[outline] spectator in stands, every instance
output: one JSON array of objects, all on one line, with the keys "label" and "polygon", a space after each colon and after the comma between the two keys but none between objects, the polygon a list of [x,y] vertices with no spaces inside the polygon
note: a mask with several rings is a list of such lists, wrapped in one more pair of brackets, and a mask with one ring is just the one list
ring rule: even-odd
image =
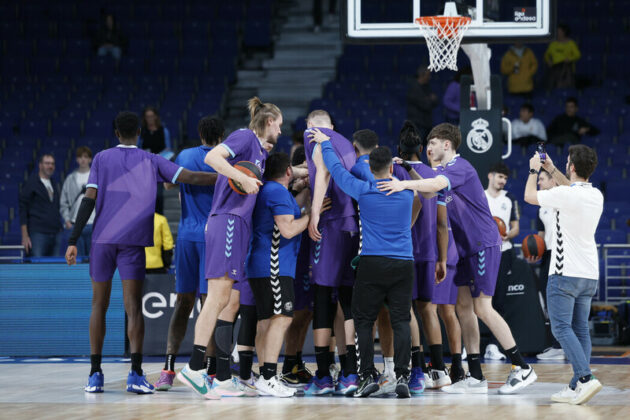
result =
[{"label": "spectator in stands", "polygon": [[168,159],[172,156],[172,144],[169,130],[162,123],[157,109],[152,106],[147,106],[143,113],[141,132],[138,142],[138,147],[156,154],[161,154]]},{"label": "spectator in stands", "polygon": [[568,26],[562,24],[557,27],[557,38],[550,43],[544,55],[545,61],[549,67],[547,84],[549,89],[558,88],[571,88],[575,87],[575,62],[580,59],[581,55],[580,51],[576,43],[570,37],[570,30]]},{"label": "spectator in stands", "polygon": [[[61,215],[63,219],[65,229],[69,230],[73,229],[80,204],[85,194],[87,182],[90,172],[90,167],[92,160],[92,152],[90,148],[86,146],[79,146],[76,151],[76,161],[79,167],[69,175],[64,182],[61,194],[60,205]],[[91,242],[92,230],[92,226],[94,221],[95,213],[93,211],[82,233],[77,242],[77,250],[79,256],[85,256],[89,255]]]},{"label": "spectator in stands", "polygon": [[519,118],[512,121],[512,136],[513,142],[517,142],[523,145],[547,141],[547,134],[544,126],[541,120],[534,118],[534,107],[529,103],[525,103],[520,107]]},{"label": "spectator in stands", "polygon": [[22,243],[28,255],[36,257],[57,255],[60,233],[62,228],[60,212],[60,195],[58,187],[53,183],[51,178],[55,170],[55,158],[49,154],[43,154],[39,160],[39,169],[37,173],[32,174],[22,188],[19,198],[19,207],[22,238]]},{"label": "spectator in stands", "polygon": [[447,87],[442,101],[445,108],[446,120],[448,122],[456,125],[459,123],[460,105],[461,107],[460,98],[460,80],[462,75],[471,75],[471,67],[464,67],[457,72],[454,78]]},{"label": "spectator in stands", "polygon": [[125,39],[117,27],[113,14],[107,14],[105,17],[104,22],[97,36],[98,56],[105,56],[109,54],[117,61],[119,61],[122,55],[122,48],[125,43]]},{"label": "spectator in stands", "polygon": [[429,83],[432,74],[424,64],[418,68],[416,75],[416,79],[411,82],[407,95],[407,118],[413,122],[421,137],[422,141],[425,141],[426,136],[433,127],[432,112],[438,103],[438,97],[431,91]]},{"label": "spectator in stands", "polygon": [[501,71],[508,79],[508,93],[522,95],[530,98],[534,87],[533,77],[537,71],[538,67],[538,62],[534,53],[531,49],[524,45],[520,42],[516,42],[504,55],[501,61]]},{"label": "spectator in stands", "polygon": [[547,129],[548,141],[554,144],[561,145],[565,143],[578,143],[583,135],[597,135],[600,131],[581,117],[577,116],[578,108],[578,104],[577,99],[573,97],[568,97],[565,102],[565,113],[560,115],[556,116]]},{"label": "spectator in stands", "polygon": [[172,261],[174,245],[173,237],[166,217],[156,211],[154,214],[154,244],[150,247],[145,247],[146,261],[146,273],[167,273]]}]

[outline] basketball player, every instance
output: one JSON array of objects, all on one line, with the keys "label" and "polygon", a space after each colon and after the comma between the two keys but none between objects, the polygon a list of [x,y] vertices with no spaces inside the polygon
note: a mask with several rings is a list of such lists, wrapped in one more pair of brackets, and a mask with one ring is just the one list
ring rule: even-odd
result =
[{"label": "basketball player", "polygon": [[410,328],[411,295],[413,278],[413,257],[410,227],[417,215],[412,210],[415,195],[407,191],[388,197],[376,188],[377,180],[390,178],[393,170],[391,151],[386,147],[376,148],[369,154],[369,164],[376,180],[368,182],[358,179],[345,169],[337,157],[327,134],[317,129],[312,129],[311,139],[321,145],[323,159],[337,185],[358,202],[363,235],[362,247],[357,269],[357,276],[352,299],[352,313],[355,318],[360,352],[361,381],[354,397],[366,397],[378,390],[377,375],[374,364],[373,326],[381,306],[387,299],[394,335],[394,347],[395,369],[397,380],[395,391],[399,398],[409,398]]},{"label": "basketball player", "polygon": [[189,171],[157,155],[140,150],[136,146],[140,130],[140,119],[135,113],[125,111],[118,114],[115,120],[115,132],[120,144],[116,147],[102,151],[94,157],[85,195],[81,203],[65,257],[69,265],[75,264],[77,253],[76,243],[92,212],[96,208],[90,256],[90,275],[92,280],[93,296],[90,323],[91,371],[85,391],[91,393],[103,392],[104,377],[101,368],[102,350],[105,333],[105,322],[114,272],[118,268],[123,286],[123,294],[131,356],[131,369],[127,381],[127,391],[139,394],[153,393],[154,388],[146,379],[141,368],[144,333],[144,322],[142,312],[142,285],[145,275],[145,254],[144,247],[153,245],[153,221],[158,182],[185,183],[200,185],[213,185],[217,179],[216,174]]},{"label": "basketball player", "polygon": [[[346,362],[339,379],[350,394],[359,386],[356,368],[356,350],[354,344],[354,331],[351,306],[352,292],[354,277],[350,263],[358,248],[358,228],[355,211],[351,197],[344,193],[336,183],[330,180],[330,175],[321,157],[321,149],[309,142],[312,129],[318,126],[326,135],[331,137],[331,145],[345,169],[350,170],[355,163],[356,155],[351,143],[341,135],[335,132],[329,114],[325,111],[317,110],[310,113],[307,119],[307,129],[304,136],[309,177],[312,190],[312,211],[309,226],[309,235],[314,242],[311,247],[312,280],[314,284],[314,307],[313,330],[317,367],[316,374],[311,382],[305,389],[306,395],[318,395],[334,393],[334,385],[330,372],[331,359],[328,348],[337,305],[333,301],[333,292],[337,292],[338,299],[343,310],[345,321],[345,336],[346,348]],[[332,208],[320,216],[324,196],[332,200]]]},{"label": "basketball player", "polygon": [[[553,208],[541,206],[538,213],[537,225],[538,235],[544,238],[545,246],[545,251],[541,259],[531,256],[528,260],[531,264],[541,261],[539,280],[540,280],[539,290],[545,303],[545,308],[548,308],[547,296],[546,292],[548,281],[548,276],[551,259],[551,254],[553,246],[554,216]],[[542,360],[565,360],[566,356],[560,344],[551,333],[552,346],[546,349],[541,353],[537,355],[537,359]],[[538,184],[539,190],[548,190],[557,186],[557,182],[553,179],[545,169],[541,169],[538,175]],[[549,311],[545,309],[546,315]]]},{"label": "basketball player", "polygon": [[[412,226],[412,238],[414,249],[415,278],[413,296],[429,346],[431,357],[431,368],[425,383],[428,388],[440,388],[451,384],[451,380],[443,360],[443,352],[441,330],[437,310],[437,306],[433,301],[433,297],[436,280],[443,281],[446,271],[446,264],[448,244],[448,219],[445,205],[438,206],[438,200],[434,197],[430,198],[420,197],[422,208],[418,217],[418,221]],[[395,166],[394,175],[402,180],[431,178],[435,176],[433,169],[420,160],[422,153],[422,140],[414,125],[410,121],[405,121],[399,135],[399,154],[402,159],[401,166]],[[415,392],[423,392],[419,389],[421,380],[419,376],[413,376],[410,387]]]},{"label": "basketball player", "polygon": [[[309,383],[313,376],[302,360],[302,350],[313,315],[313,288],[310,276],[310,263],[311,241],[308,235],[308,230],[302,233],[296,265],[294,284],[295,301],[294,308],[294,316],[285,336],[285,349],[282,373],[282,379],[288,386],[301,387]],[[305,207],[308,202],[310,206],[310,190],[307,177],[294,179],[291,189],[300,207]],[[305,146],[301,145],[294,150],[292,157],[292,167],[299,167],[306,166]]]},{"label": "basketball player", "polygon": [[[505,285],[508,281],[507,276],[511,274],[512,264],[515,257],[512,241],[520,232],[520,207],[515,196],[504,189],[509,175],[509,169],[504,163],[500,162],[491,167],[488,176],[488,186],[485,192],[488,202],[490,210],[492,216],[500,218],[504,223],[506,227],[506,234],[501,236],[502,241],[501,250],[501,258],[497,283]],[[494,340],[491,340],[491,343],[487,345],[484,356],[485,359],[496,360],[505,359],[505,355],[501,353]],[[504,294],[500,293],[493,297],[493,306],[502,314],[504,310],[503,305],[504,298]]]},{"label": "basketball player", "polygon": [[[172,316],[169,325],[165,364],[159,379],[154,386],[157,391],[168,391],[172,386],[175,375],[175,360],[181,343],[185,336],[189,317],[196,299],[196,293],[200,294],[202,305],[205,300],[207,293],[207,283],[205,279],[204,259],[205,255],[205,241],[203,235],[203,229],[212,205],[212,199],[214,192],[214,186],[200,186],[182,185],[180,189],[181,217],[177,234],[176,255],[176,286],[177,298]],[[204,157],[215,146],[220,143],[224,135],[224,128],[223,121],[217,117],[206,116],[199,121],[198,132],[202,145],[181,151],[174,162],[190,170],[199,171],[214,172],[214,170],[204,163]]]},{"label": "basketball player", "polygon": [[289,156],[285,153],[274,153],[267,159],[265,173],[265,184],[258,195],[257,201],[253,215],[253,236],[247,263],[247,276],[255,297],[258,319],[266,321],[262,342],[264,346],[264,362],[260,377],[256,382],[256,388],[260,394],[278,397],[292,397],[296,390],[285,385],[277,376],[277,360],[287,330],[293,317],[294,299],[293,279],[295,275],[296,263],[300,245],[301,233],[306,230],[310,218],[305,208],[301,210],[288,188],[293,176]]},{"label": "basketball player", "polygon": [[[385,304],[381,308],[376,321],[384,364],[384,369],[382,374],[379,379],[379,389],[372,396],[385,395],[394,392],[396,384],[396,379],[393,360],[394,353],[393,344],[393,334],[389,312]],[[357,156],[357,160],[350,172],[356,177],[365,181],[374,181],[374,176],[370,169],[369,162],[369,154],[378,147],[378,136],[374,131],[367,129],[357,131],[353,135],[353,143]],[[359,253],[361,248],[359,244]]]},{"label": "basketball player", "polygon": [[[456,312],[457,295],[458,291],[454,281],[455,276],[457,272],[457,264],[459,260],[459,253],[449,221],[448,222],[448,235],[447,266],[446,277],[443,282],[436,284],[434,288],[432,302],[437,305],[438,313],[444,323],[451,353],[451,367],[449,374],[452,384],[465,379],[465,371],[462,365],[462,336],[461,327]],[[427,159],[435,172],[437,170],[441,162],[433,158],[427,148]],[[453,198],[451,193],[449,196],[438,194],[438,205],[446,204]]]},{"label": "basketball player", "polygon": [[[280,109],[273,104],[261,102],[259,98],[255,97],[247,101],[251,119],[248,129],[241,129],[230,134],[226,140],[206,155],[205,162],[219,173],[212,208],[205,228],[206,250],[205,267],[208,284],[208,296],[195,324],[195,338],[190,363],[177,374],[178,379],[202,396],[215,399],[221,396],[243,395],[239,381],[231,376],[229,363],[231,350],[233,318],[219,317],[231,299],[233,284],[245,281],[245,264],[251,233],[251,219],[261,181],[247,175],[231,166],[240,161],[248,161],[256,165],[263,172],[267,154],[264,143],[276,144],[283,120]],[[202,368],[207,345],[213,335],[216,346],[217,369],[215,378],[211,381]],[[238,182],[247,194],[242,196],[229,186],[228,179]]]},{"label": "basketball player", "polygon": [[537,377],[532,367],[527,364],[518,350],[508,325],[493,308],[491,299],[495,289],[500,260],[500,239],[496,225],[490,213],[482,186],[475,169],[455,152],[461,143],[461,133],[458,127],[444,122],[435,127],[428,136],[428,147],[434,157],[440,161],[443,169],[435,178],[419,180],[400,181],[395,179],[381,182],[379,186],[383,191],[396,192],[407,188],[426,193],[436,193],[440,191],[452,192],[451,209],[448,213],[454,237],[460,248],[460,259],[455,280],[458,290],[457,311],[464,337],[464,344],[469,352],[468,361],[470,376],[454,384],[441,388],[444,392],[455,393],[488,393],[488,386],[481,369],[479,349],[479,330],[477,317],[481,318],[505,349],[512,363],[512,369],[506,382],[498,391],[502,394],[513,393],[534,382]]},{"label": "basketball player", "polygon": [[[566,178],[554,165],[548,155],[543,165],[537,152],[530,160],[530,170],[525,190],[525,202],[554,208],[555,224],[553,237],[552,260],[547,288],[548,308],[553,334],[558,339],[571,362],[574,374],[569,384],[565,388],[551,396],[552,401],[579,405],[587,402],[604,387],[590,370],[591,340],[588,321],[592,300],[597,291],[599,281],[599,264],[595,234],[603,209],[603,194],[588,181],[599,163],[596,152],[586,145],[571,145],[569,151],[566,166]],[[560,186],[545,191],[536,191],[536,176],[542,165]]]}]

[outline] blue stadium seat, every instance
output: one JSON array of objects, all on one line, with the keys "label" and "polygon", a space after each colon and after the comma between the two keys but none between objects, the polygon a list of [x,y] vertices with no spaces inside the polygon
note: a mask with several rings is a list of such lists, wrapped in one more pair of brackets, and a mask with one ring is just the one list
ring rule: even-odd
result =
[{"label": "blue stadium seat", "polygon": [[628,235],[626,232],[619,230],[598,229],[595,236],[597,243],[628,243]]}]

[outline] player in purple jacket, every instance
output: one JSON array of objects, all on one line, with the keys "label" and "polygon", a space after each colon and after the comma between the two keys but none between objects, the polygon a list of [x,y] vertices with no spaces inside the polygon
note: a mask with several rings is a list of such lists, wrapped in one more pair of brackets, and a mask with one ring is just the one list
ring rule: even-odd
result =
[{"label": "player in purple jacket", "polygon": [[452,192],[453,196],[451,203],[457,203],[457,207],[449,208],[448,214],[454,238],[460,250],[458,271],[454,280],[458,288],[457,311],[462,328],[465,346],[469,352],[468,361],[470,377],[441,389],[450,393],[488,393],[488,386],[482,372],[479,352],[480,338],[477,316],[486,324],[510,357],[513,366],[506,382],[498,391],[502,394],[511,394],[534,382],[537,377],[532,367],[527,364],[518,350],[508,325],[492,306],[492,298],[495,289],[501,253],[500,248],[501,240],[490,212],[484,190],[474,167],[467,161],[455,153],[461,143],[461,133],[458,127],[446,122],[433,128],[428,137],[428,147],[435,159],[440,160],[443,168],[435,178],[404,181],[395,180],[381,182],[379,186],[382,190],[392,192],[410,189],[425,193]]},{"label": "player in purple jacket", "polygon": [[[266,145],[276,143],[283,123],[282,113],[278,107],[270,103],[262,103],[259,98],[255,97],[248,101],[251,120],[248,129],[237,130],[228,136],[225,141],[208,153],[204,161],[219,173],[212,208],[206,226],[206,252],[205,265],[208,284],[208,296],[196,322],[194,345],[189,363],[177,376],[179,380],[205,398],[214,399],[224,396],[242,396],[250,393],[238,379],[232,377],[229,365],[232,341],[232,330],[235,312],[229,308],[238,307],[241,285],[247,285],[245,265],[252,228],[252,216],[261,182],[246,175],[232,166],[239,161],[248,161],[256,165],[263,174],[267,155]],[[203,369],[206,348],[213,335],[216,346],[216,377],[211,381]],[[247,194],[241,196],[228,185],[229,178],[239,182]]]},{"label": "player in purple jacket", "polygon": [[145,275],[145,246],[153,246],[153,221],[158,182],[210,185],[215,183],[218,175],[202,172],[192,172],[155,154],[138,149],[136,145],[140,130],[140,119],[135,113],[125,111],[118,114],[115,120],[115,132],[120,142],[119,146],[102,151],[94,157],[85,195],[81,203],[65,257],[69,265],[75,264],[77,253],[76,243],[92,212],[96,209],[90,256],[90,274],[92,281],[93,295],[90,322],[91,370],[85,391],[91,393],[103,392],[104,377],[101,368],[102,351],[105,334],[105,321],[114,273],[117,268],[122,279],[124,304],[127,317],[127,333],[130,341],[131,367],[127,382],[127,391],[139,394],[153,393],[154,387],[148,383],[141,368],[144,333],[144,321],[142,313],[142,285]]}]

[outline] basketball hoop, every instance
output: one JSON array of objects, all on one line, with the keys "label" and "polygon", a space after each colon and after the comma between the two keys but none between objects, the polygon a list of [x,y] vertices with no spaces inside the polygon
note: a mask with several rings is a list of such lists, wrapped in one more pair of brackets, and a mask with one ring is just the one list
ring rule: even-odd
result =
[{"label": "basketball hoop", "polygon": [[432,71],[439,71],[447,68],[452,70],[457,71],[457,53],[464,34],[470,25],[472,21],[470,17],[456,16],[429,16],[417,18],[416,21],[426,41],[430,57],[430,64],[428,69]]}]

